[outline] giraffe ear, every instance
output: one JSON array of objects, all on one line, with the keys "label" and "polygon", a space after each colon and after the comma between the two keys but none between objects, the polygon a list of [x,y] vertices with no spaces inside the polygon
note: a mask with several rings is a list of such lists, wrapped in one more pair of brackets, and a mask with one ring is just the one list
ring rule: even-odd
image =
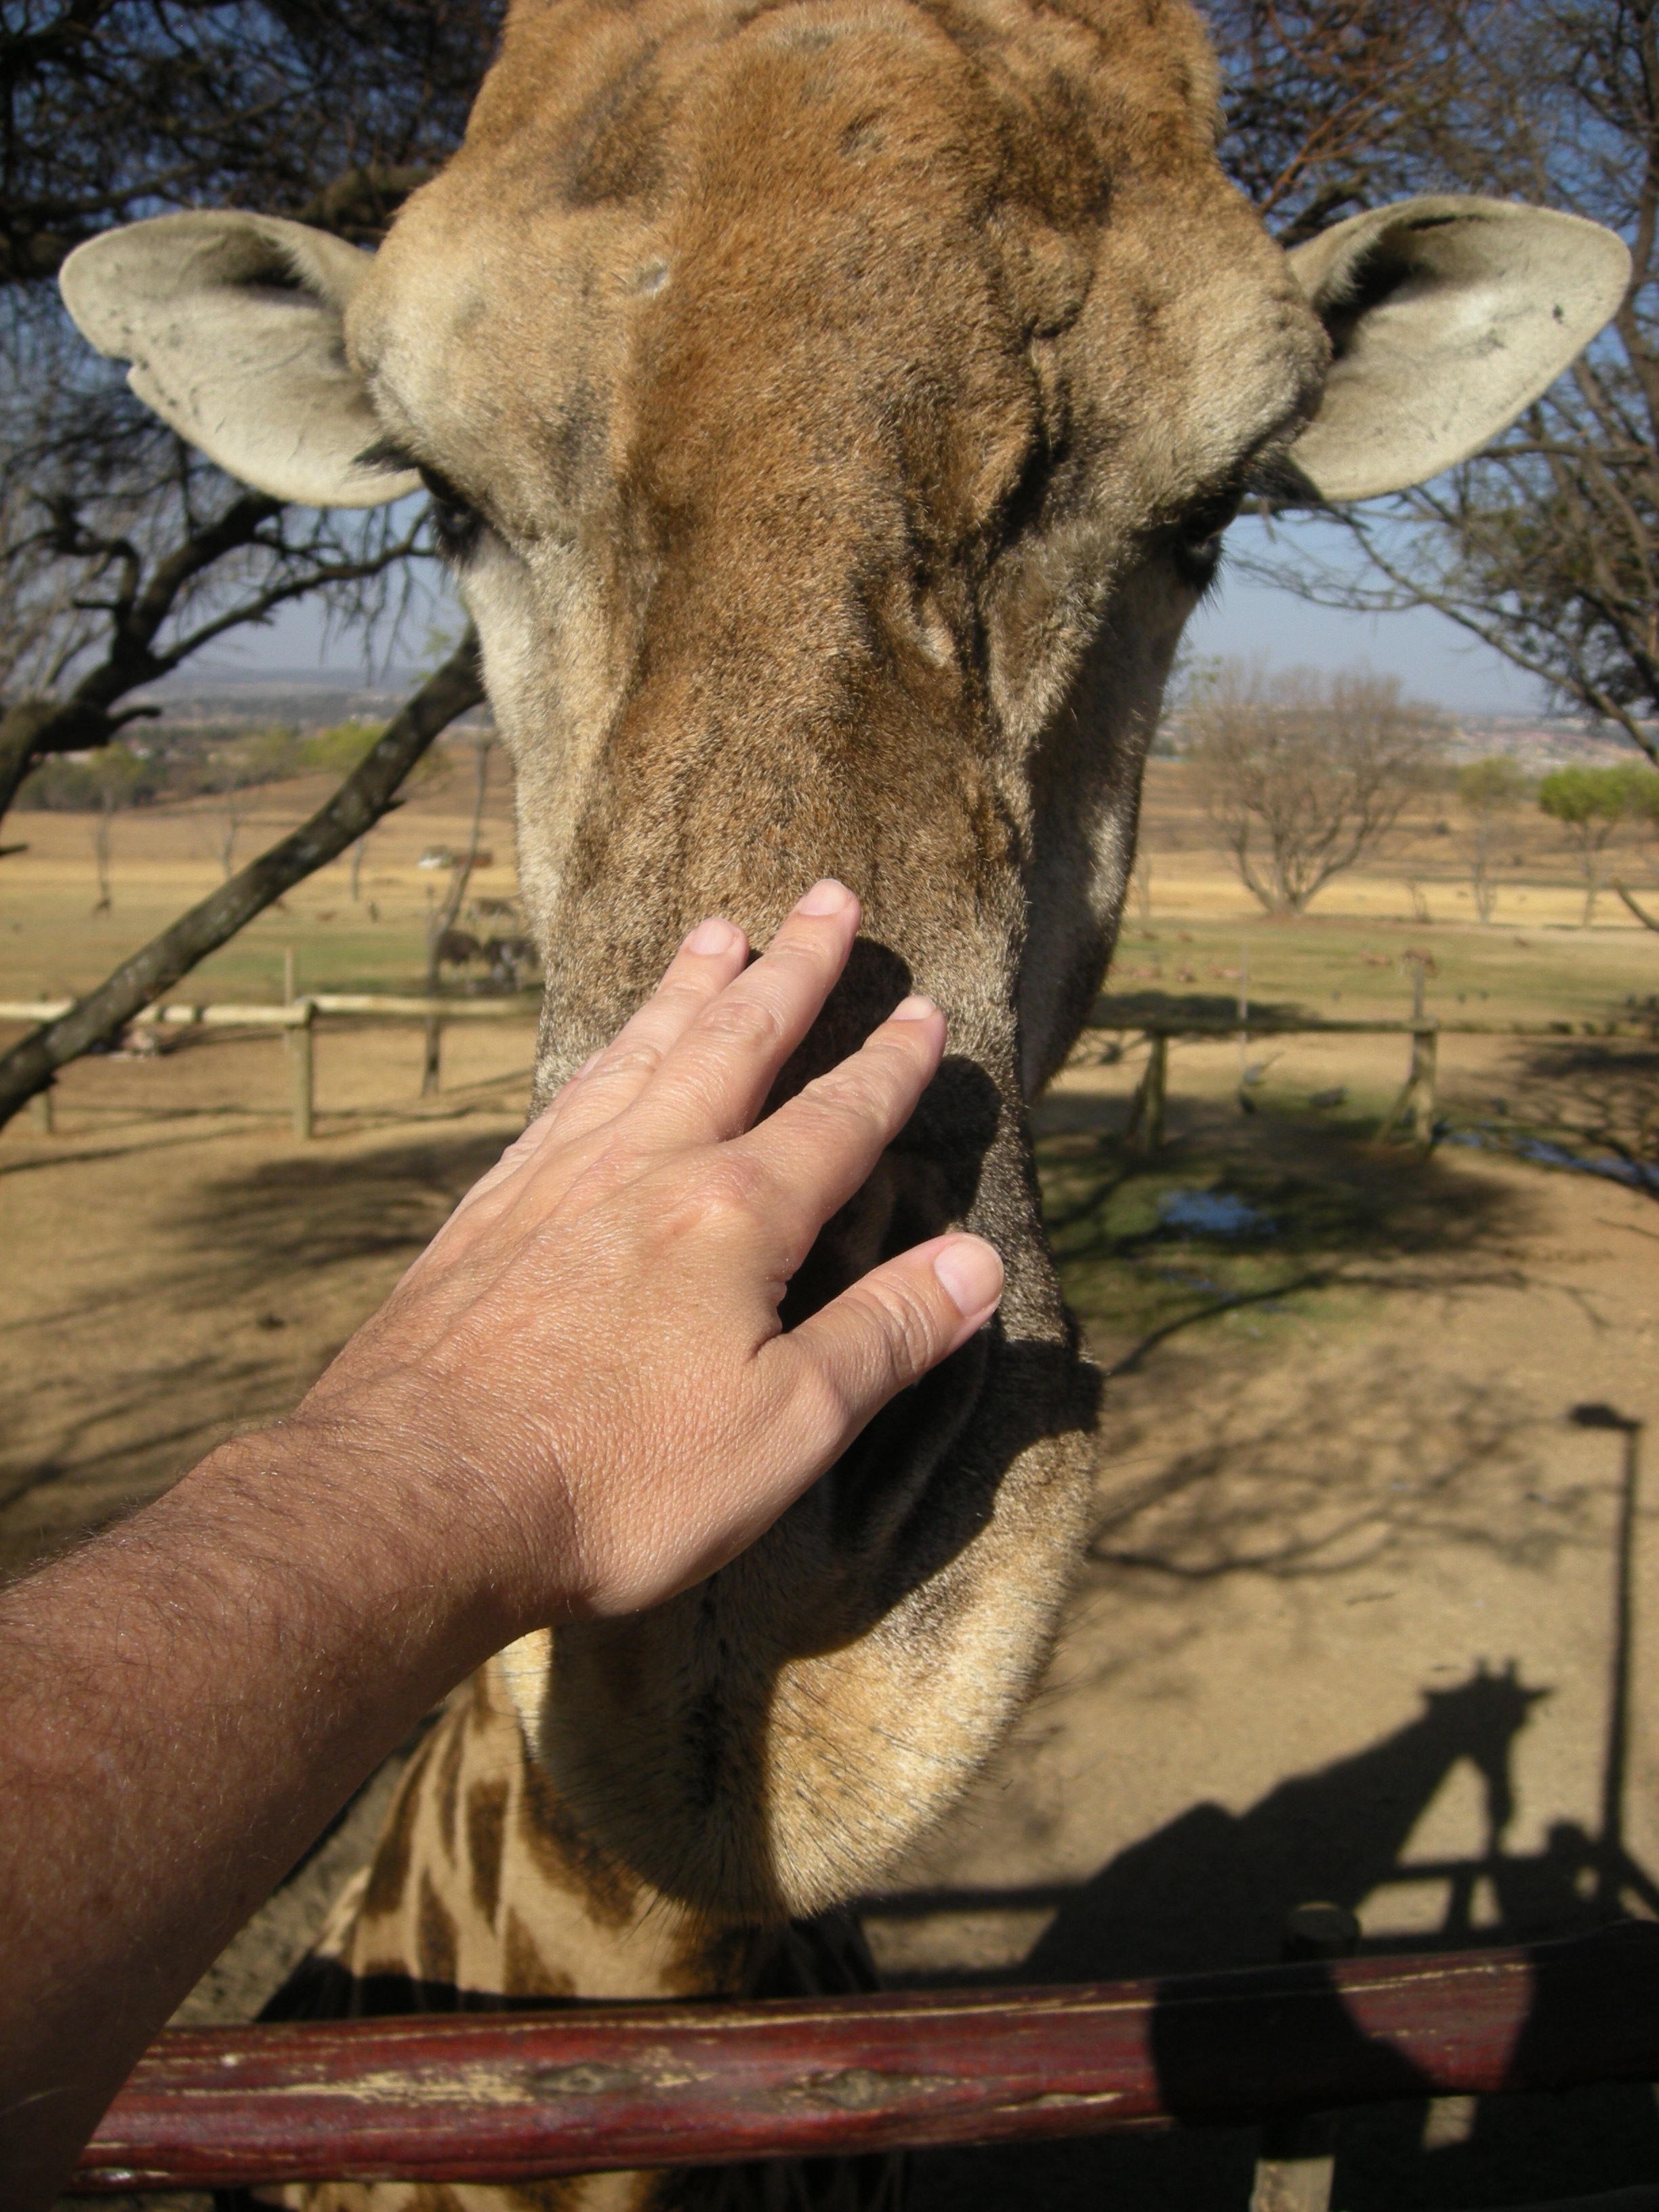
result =
[{"label": "giraffe ear", "polygon": [[1421,482],[1475,453],[1505,428],[1564,371],[1620,307],[1631,278],[1631,255],[1615,234],[1577,216],[1483,198],[1437,197],[1414,199],[1352,217],[1290,252],[1289,264],[1332,339],[1333,363],[1320,409],[1288,456],[1306,486],[1322,502],[1360,500]]},{"label": "giraffe ear", "polygon": [[99,235],[69,255],[59,276],[63,295],[77,327],[102,354],[129,361],[131,389],[179,433],[236,477],[276,497],[315,506],[375,507],[419,489],[417,475],[376,465],[373,456],[381,434],[369,397],[345,352],[343,313],[373,258],[325,233],[274,217],[228,210],[165,216]]}]

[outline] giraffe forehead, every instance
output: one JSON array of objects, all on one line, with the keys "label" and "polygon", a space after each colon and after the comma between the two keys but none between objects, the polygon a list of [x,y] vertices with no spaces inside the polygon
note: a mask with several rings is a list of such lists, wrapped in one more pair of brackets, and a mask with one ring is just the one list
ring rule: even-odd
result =
[{"label": "giraffe forehead", "polygon": [[[650,412],[668,388],[678,435],[688,418],[745,413],[756,435],[782,405],[849,433],[855,420],[911,409],[1006,404],[1028,348],[1064,337],[1097,294],[1111,366],[1103,392],[1154,380],[1170,439],[1189,421],[1210,464],[1218,440],[1249,441],[1293,404],[1305,364],[1231,343],[1231,325],[1288,321],[1281,262],[1212,161],[1207,82],[1184,64],[1179,41],[1121,40],[1110,63],[1112,100],[1088,101],[1075,26],[1057,41],[1078,96],[1039,110],[966,56],[918,10],[814,3],[775,11],[726,41],[649,36],[564,48],[513,39],[460,155],[406,209],[352,312],[352,343],[392,427],[511,509],[576,497],[614,472],[638,404]],[[1091,380],[1094,364],[1073,347],[1071,380]]]}]

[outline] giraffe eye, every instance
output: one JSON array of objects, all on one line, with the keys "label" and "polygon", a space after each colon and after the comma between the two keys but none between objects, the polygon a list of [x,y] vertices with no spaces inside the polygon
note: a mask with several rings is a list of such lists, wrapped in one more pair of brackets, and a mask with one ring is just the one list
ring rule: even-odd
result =
[{"label": "giraffe eye", "polygon": [[1185,519],[1176,537],[1175,562],[1185,581],[1201,592],[1212,581],[1219,566],[1224,533],[1238,512],[1240,501],[1237,493],[1232,491],[1207,501]]},{"label": "giraffe eye", "polygon": [[459,565],[467,559],[475,548],[483,525],[481,514],[454,486],[435,471],[423,465],[420,469],[421,479],[431,497],[434,529],[441,555],[453,564]]}]

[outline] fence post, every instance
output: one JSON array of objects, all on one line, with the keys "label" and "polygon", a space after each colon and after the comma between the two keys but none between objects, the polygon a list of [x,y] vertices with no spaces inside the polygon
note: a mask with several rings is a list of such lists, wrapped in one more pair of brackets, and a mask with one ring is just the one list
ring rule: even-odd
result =
[{"label": "fence post", "polygon": [[1147,1031],[1148,1060],[1133,1104],[1128,1132],[1131,1148],[1148,1155],[1158,1152],[1164,1143],[1167,1082],[1168,1036],[1161,1030]]},{"label": "fence post", "polygon": [[1379,1131],[1379,1139],[1386,1139],[1400,1124],[1408,1122],[1415,1142],[1425,1153],[1432,1148],[1437,1113],[1437,1028],[1425,1014],[1425,966],[1419,959],[1413,963],[1412,1053],[1406,1085]]},{"label": "fence post", "polygon": [[316,1009],[313,1000],[307,998],[295,1002],[294,1024],[287,1030],[290,1063],[293,1134],[297,1140],[308,1141],[313,1138],[314,1120],[313,1030]]},{"label": "fence post", "polygon": [[434,1013],[427,1015],[424,1028],[424,1042],[421,1095],[426,1097],[439,1095],[441,1089],[442,1022],[441,1017]]},{"label": "fence post", "polygon": [[1432,1148],[1437,1115],[1437,1034],[1431,1028],[1414,1033],[1413,1075],[1413,1133],[1418,1145],[1425,1152]]},{"label": "fence post", "polygon": [[[1328,2212],[1334,2167],[1335,2116],[1318,2112],[1268,2123],[1262,2130],[1250,2202],[1250,2212]],[[1314,1903],[1297,1907],[1286,1917],[1280,1954],[1285,1964],[1347,1957],[1357,1948],[1360,1930],[1355,1915],[1337,1905]]]}]

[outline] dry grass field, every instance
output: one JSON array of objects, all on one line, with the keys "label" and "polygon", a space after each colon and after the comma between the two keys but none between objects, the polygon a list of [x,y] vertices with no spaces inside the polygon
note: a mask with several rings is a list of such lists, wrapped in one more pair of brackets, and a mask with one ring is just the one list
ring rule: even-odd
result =
[{"label": "dry grass field", "polygon": [[[1453,1038],[1442,1042],[1443,1139],[1426,1159],[1374,1133],[1406,1071],[1404,1039],[1277,1039],[1240,1052],[1231,1040],[1171,1050],[1169,1145],[1149,1160],[1120,1143],[1140,1054],[1068,1070],[1038,1110],[1045,1188],[1069,1290],[1106,1376],[1097,1527],[1045,1690],[972,1800],[868,1912],[878,1957],[897,1979],[1072,1979],[1268,1960],[1292,1904],[1333,1897],[1358,1911],[1368,1947],[1453,1945],[1569,1930],[1612,1909],[1659,1911],[1659,1477],[1642,1431],[1584,1424],[1575,1410],[1601,1405],[1635,1425],[1659,1420],[1659,1192],[1620,1176],[1658,1153],[1659,1043]],[[17,1567],[164,1485],[217,1437],[289,1405],[518,1125],[533,1038],[528,1023],[452,1031],[441,1097],[421,1103],[414,1030],[329,1029],[319,1041],[319,1136],[302,1146],[287,1132],[282,1042],[233,1033],[149,1060],[98,1058],[66,1073],[50,1135],[21,1117],[0,1136],[0,1346],[9,1413],[0,1462],[0,1560]],[[1246,965],[1252,1003],[1348,1015],[1407,1011],[1406,952],[1431,957],[1431,1011],[1571,1024],[1614,1019],[1659,994],[1659,947],[1610,900],[1584,931],[1571,864],[1528,823],[1491,928],[1474,925],[1451,844],[1425,815],[1381,869],[1334,884],[1301,923],[1255,917],[1170,766],[1157,763],[1150,792],[1151,903],[1133,911],[1112,988],[1231,1006]],[[1338,2212],[1404,2212],[1571,2195],[1659,2176],[1659,2108],[1645,2089],[1396,2106],[1349,2122],[1339,2153]],[[112,911],[93,916],[90,825],[71,816],[16,817],[31,851],[0,865],[0,997],[83,987],[217,878],[210,819],[189,810],[116,822]],[[464,835],[460,771],[377,831],[354,907],[342,864],[265,917],[174,997],[277,998],[289,945],[305,988],[416,982],[428,883],[418,853]],[[1243,2212],[1253,2144],[1246,2132],[932,2155],[917,2163],[922,2212],[1120,2205],[1140,2212]],[[188,2017],[247,2016],[279,1978],[378,1819],[384,1776],[190,2001]],[[504,789],[491,809],[486,892],[512,887]],[[246,854],[321,793],[270,793]],[[1621,1632],[1614,1587],[1627,1572],[1634,1605]]]}]

